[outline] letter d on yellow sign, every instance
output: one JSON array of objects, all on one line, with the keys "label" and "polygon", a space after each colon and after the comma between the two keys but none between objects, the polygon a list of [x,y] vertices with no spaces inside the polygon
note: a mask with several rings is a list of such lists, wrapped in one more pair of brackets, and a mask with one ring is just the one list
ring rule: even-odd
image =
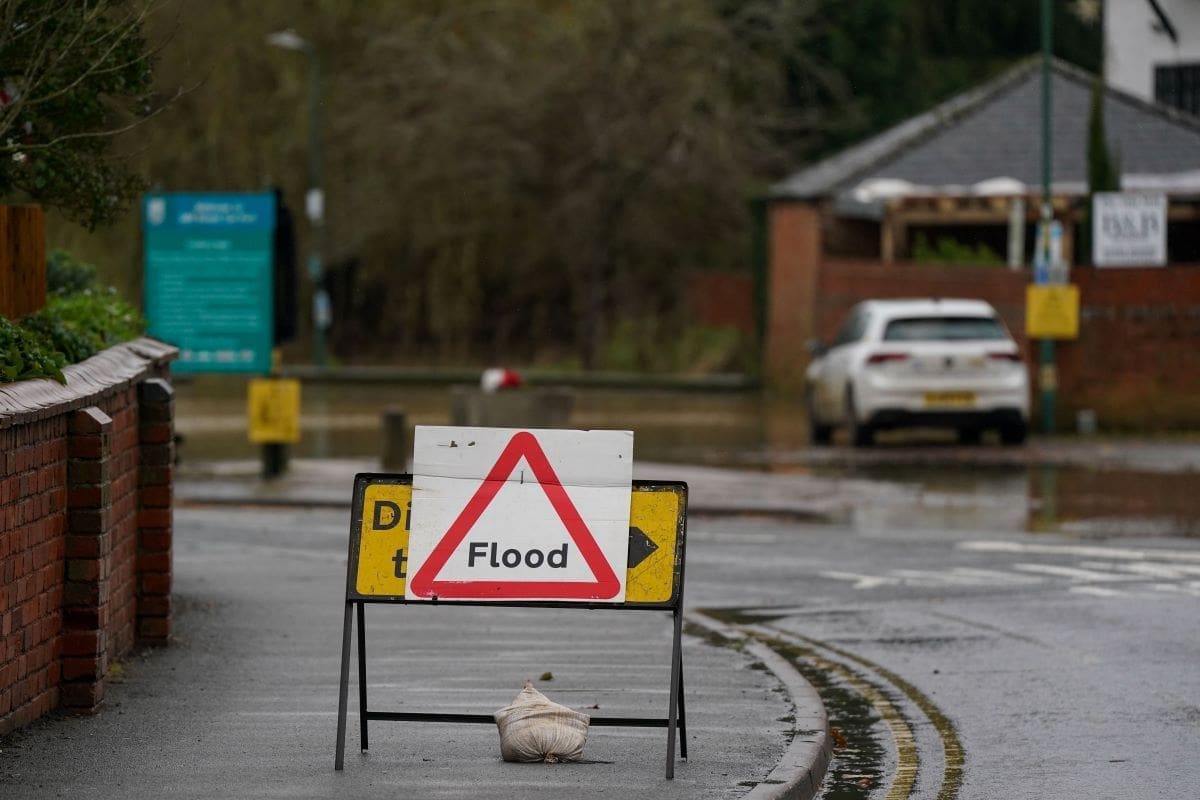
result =
[{"label": "letter d on yellow sign", "polygon": [[410,484],[375,483],[367,486],[364,491],[358,560],[355,589],[360,595],[370,596],[403,597],[405,592],[412,489]]}]

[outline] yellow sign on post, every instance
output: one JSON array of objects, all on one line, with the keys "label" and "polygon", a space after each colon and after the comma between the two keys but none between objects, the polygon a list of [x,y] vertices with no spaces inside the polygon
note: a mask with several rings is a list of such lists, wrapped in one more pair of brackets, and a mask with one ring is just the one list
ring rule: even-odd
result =
[{"label": "yellow sign on post", "polygon": [[297,379],[274,378],[255,378],[248,383],[248,437],[250,442],[256,444],[290,444],[300,441],[300,383]]},{"label": "yellow sign on post", "polygon": [[1054,339],[1067,340],[1079,338],[1080,298],[1078,286],[1071,284],[1043,284],[1027,286],[1026,321],[1026,335],[1033,339]]},{"label": "yellow sign on post", "polygon": [[[352,541],[353,576],[352,595],[363,598],[404,598],[406,588],[408,543],[411,526],[412,487],[407,476],[359,475],[352,513],[357,535]],[[635,482],[632,490],[625,605],[670,605],[675,600],[682,581],[682,535],[686,505],[686,488],[678,484],[650,484]]]}]

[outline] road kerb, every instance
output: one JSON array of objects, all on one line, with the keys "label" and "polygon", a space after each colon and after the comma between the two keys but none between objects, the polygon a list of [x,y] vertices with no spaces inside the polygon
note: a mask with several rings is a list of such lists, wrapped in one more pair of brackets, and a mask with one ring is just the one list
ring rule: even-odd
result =
[{"label": "road kerb", "polygon": [[825,708],[816,690],[788,660],[757,640],[702,613],[688,611],[685,615],[688,621],[728,639],[742,642],[745,651],[757,658],[783,685],[791,697],[795,714],[794,728],[805,733],[794,736],[777,764],[764,780],[743,796],[743,800],[811,800],[816,797],[832,756],[832,744]]}]

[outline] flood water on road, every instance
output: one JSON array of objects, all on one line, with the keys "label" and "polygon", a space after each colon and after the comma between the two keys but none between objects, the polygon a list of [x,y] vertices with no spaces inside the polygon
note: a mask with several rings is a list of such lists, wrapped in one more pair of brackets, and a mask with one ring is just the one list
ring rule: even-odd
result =
[{"label": "flood water on road", "polygon": [[[989,438],[980,446],[959,447],[945,432],[885,433],[876,448],[856,450],[836,439],[832,447],[813,448],[808,445],[806,420],[799,405],[750,392],[691,392],[589,388],[575,390],[569,426],[584,429],[626,429],[635,431],[635,456],[639,461],[729,467],[775,473],[869,480],[902,487],[918,500],[903,508],[866,506],[855,511],[857,525],[906,525],[972,529],[981,527],[1070,534],[1085,538],[1144,536],[1200,537],[1200,438],[1155,441],[1063,438],[1048,441],[1035,437],[1025,447],[1004,447]],[[372,458],[381,455],[382,414],[389,408],[403,409],[409,426],[451,424],[451,387],[378,383],[304,383],[300,442],[288,449],[296,458]],[[181,464],[259,458],[259,447],[247,441],[246,385],[243,379],[207,377],[177,380],[176,416]]]}]

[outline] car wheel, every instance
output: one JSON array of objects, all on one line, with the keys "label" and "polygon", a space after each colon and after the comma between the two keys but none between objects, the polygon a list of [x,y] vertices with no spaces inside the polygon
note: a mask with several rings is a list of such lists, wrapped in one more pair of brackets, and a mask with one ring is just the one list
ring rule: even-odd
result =
[{"label": "car wheel", "polygon": [[1020,445],[1025,441],[1027,433],[1027,424],[1023,421],[1017,421],[1000,426],[1000,433],[1001,442],[1006,445]]},{"label": "car wheel", "polygon": [[874,430],[869,424],[859,420],[855,411],[852,392],[847,388],[846,397],[846,411],[847,429],[851,444],[855,447],[870,447],[874,440]]},{"label": "car wheel", "polygon": [[812,445],[827,445],[831,443],[832,439],[832,426],[820,423],[816,416],[814,405],[810,391],[806,399],[806,410],[809,426],[809,440]]}]

